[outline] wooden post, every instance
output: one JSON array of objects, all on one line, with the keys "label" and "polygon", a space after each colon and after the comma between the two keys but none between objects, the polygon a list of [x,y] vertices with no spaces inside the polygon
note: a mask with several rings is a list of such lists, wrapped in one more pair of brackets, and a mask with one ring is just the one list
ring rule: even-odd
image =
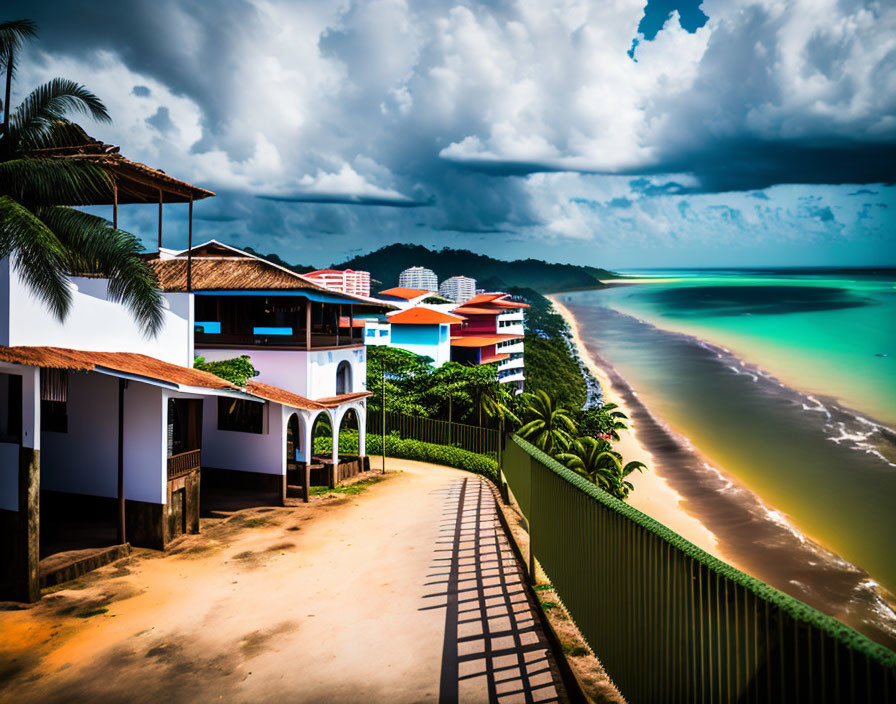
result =
[{"label": "wooden post", "polygon": [[188,246],[187,269],[187,290],[188,292],[192,291],[192,280],[191,276],[192,270],[192,241],[193,219],[193,197],[191,193],[189,203],[188,230]]},{"label": "wooden post", "polygon": [[306,349],[309,350],[311,349],[311,310],[312,302],[310,299],[306,299]]},{"label": "wooden post", "polygon": [[118,392],[118,467],[118,526],[117,535],[119,544],[124,544],[126,540],[125,517],[124,478],[124,391],[127,385],[127,381],[119,377]]},{"label": "wooden post", "polygon": [[118,220],[117,216],[118,206],[118,193],[117,180],[113,174],[113,228],[117,229],[118,225],[117,224]]},{"label": "wooden post", "polygon": [[161,189],[159,189],[158,216],[158,248],[161,252],[162,244],[162,226],[163,204],[163,194]]},{"label": "wooden post", "polygon": [[381,359],[382,406],[381,413],[381,445],[383,460],[382,469],[382,473],[385,474],[385,467],[386,449],[385,444],[386,412],[386,398],[385,375],[384,363]]},{"label": "wooden post", "polygon": [[342,304],[340,303],[337,308],[337,312],[336,319],[337,317],[336,334],[336,347],[340,346],[339,345],[340,333],[340,326],[342,314]]}]

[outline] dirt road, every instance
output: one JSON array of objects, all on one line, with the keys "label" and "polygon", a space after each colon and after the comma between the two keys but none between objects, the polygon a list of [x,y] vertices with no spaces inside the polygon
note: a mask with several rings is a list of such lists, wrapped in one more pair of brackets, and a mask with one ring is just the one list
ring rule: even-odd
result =
[{"label": "dirt road", "polygon": [[522,583],[522,576],[497,521],[490,488],[474,474],[395,459],[388,466],[395,471],[357,495],[317,497],[308,505],[246,509],[204,525],[202,535],[186,537],[170,555],[137,550],[132,557],[88,575],[27,609],[0,611],[0,701],[31,702],[103,701],[154,702],[207,701],[248,702],[465,702],[562,701],[553,665]]}]

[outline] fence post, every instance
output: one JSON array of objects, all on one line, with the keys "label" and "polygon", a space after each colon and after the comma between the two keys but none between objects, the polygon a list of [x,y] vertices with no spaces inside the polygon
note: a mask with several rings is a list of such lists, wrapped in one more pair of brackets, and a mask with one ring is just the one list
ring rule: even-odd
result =
[{"label": "fence post", "polygon": [[536,461],[533,457],[528,457],[529,473],[529,515],[527,518],[529,538],[529,565],[528,572],[529,582],[532,586],[537,584],[534,550],[534,533],[533,529],[535,509],[535,494],[533,482],[535,472],[534,467]]}]

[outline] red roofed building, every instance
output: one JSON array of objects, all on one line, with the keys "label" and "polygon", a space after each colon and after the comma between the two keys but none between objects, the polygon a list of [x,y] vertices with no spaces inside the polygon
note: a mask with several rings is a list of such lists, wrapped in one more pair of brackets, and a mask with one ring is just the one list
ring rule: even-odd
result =
[{"label": "red roofed building", "polygon": [[524,310],[529,305],[511,299],[506,293],[484,293],[477,295],[462,305],[454,308],[452,312],[465,318],[461,326],[453,329],[451,345],[451,360],[475,365],[496,363],[499,380],[503,383],[512,384],[517,391],[522,391],[524,382]]}]

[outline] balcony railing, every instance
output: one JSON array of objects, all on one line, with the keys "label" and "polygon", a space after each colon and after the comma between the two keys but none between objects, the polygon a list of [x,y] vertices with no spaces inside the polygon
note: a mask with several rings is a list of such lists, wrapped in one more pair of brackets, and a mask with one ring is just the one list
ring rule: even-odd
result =
[{"label": "balcony railing", "polygon": [[168,457],[167,472],[169,480],[178,478],[200,468],[200,450],[196,449]]},{"label": "balcony railing", "polygon": [[[306,336],[304,330],[297,334],[237,333],[211,333],[202,331],[198,327],[194,336],[196,346],[217,347],[277,347],[293,349],[309,349]],[[338,335],[312,332],[310,338],[311,343],[310,349],[328,348],[348,346],[355,346],[364,344],[361,328],[355,328],[355,333],[351,334],[347,328]]]}]

